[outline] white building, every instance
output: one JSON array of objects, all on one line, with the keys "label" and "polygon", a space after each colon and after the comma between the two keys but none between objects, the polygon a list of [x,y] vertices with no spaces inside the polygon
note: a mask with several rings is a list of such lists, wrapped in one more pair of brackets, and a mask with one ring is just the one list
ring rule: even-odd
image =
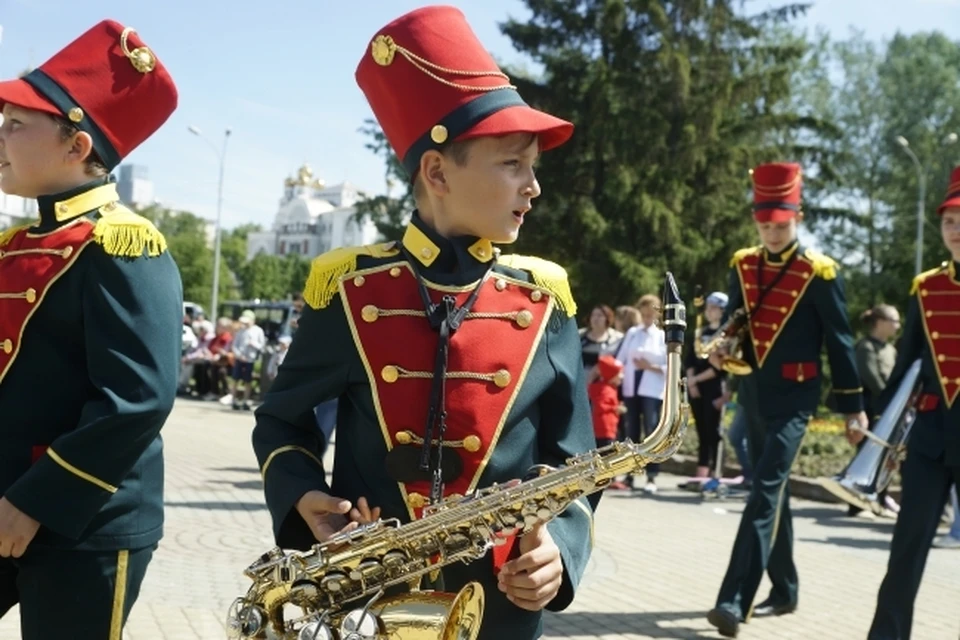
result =
[{"label": "white building", "polygon": [[38,218],[37,202],[33,199],[25,199],[21,197],[6,194],[0,191],[0,230],[24,221],[24,219],[33,220]]},{"label": "white building", "polygon": [[117,180],[117,188],[121,201],[132,208],[140,208],[148,206],[154,203],[154,184],[149,180],[147,167],[142,165],[124,164],[119,167],[119,176]]},{"label": "white building", "polygon": [[285,192],[270,231],[249,233],[247,241],[247,260],[251,259],[259,253],[281,256],[293,254],[310,258],[334,248],[378,243],[379,235],[373,222],[368,219],[359,225],[354,218],[356,212],[355,205],[362,197],[362,193],[354,186],[347,182],[327,187],[322,180],[313,178],[313,173],[308,165],[304,165],[299,170],[296,178],[288,178],[285,182]]}]

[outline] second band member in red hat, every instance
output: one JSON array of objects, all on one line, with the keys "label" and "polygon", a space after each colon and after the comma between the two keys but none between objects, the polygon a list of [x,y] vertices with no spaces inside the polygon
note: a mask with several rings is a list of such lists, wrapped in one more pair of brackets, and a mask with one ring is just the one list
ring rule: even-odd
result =
[{"label": "second band member in red hat", "polygon": [[[792,525],[787,484],[808,423],[819,405],[821,396],[821,351],[826,348],[837,410],[860,429],[867,427],[842,277],[834,260],[800,244],[797,231],[801,218],[802,171],[796,163],[774,163],[758,166],[751,172],[754,186],[753,216],[761,244],[736,252],[732,259],[725,321],[737,313],[744,323],[743,357],[752,372],[742,377],[738,387],[738,400],[747,422],[749,452],[754,471],[752,486],[734,544],[729,566],[708,619],[726,637],[736,637],[740,623],[754,615],[778,615],[794,612],[798,602],[798,576],[792,553]],[[755,606],[754,600],[765,572],[769,575],[773,586],[767,598]],[[852,440],[863,435],[851,430],[848,435]]]},{"label": "second band member in red hat", "polygon": [[89,640],[119,639],[163,529],[163,457],[159,433],[173,405],[179,372],[183,309],[180,275],[161,235],[151,223],[123,206],[108,173],[131,151],[153,134],[175,110],[178,92],[162,62],[134,30],[107,19],[92,27],[38,68],[20,78],[0,83],[0,187],[5,192],[37,200],[38,220],[0,234],[0,496],[0,616],[19,601],[23,640],[66,638]]},{"label": "second band member in red hat", "polygon": [[927,558],[951,486],[960,484],[960,333],[957,328],[960,314],[960,166],[953,170],[944,198],[938,209],[942,240],[949,257],[941,265],[914,277],[896,364],[878,406],[880,413],[886,407],[916,360],[920,361],[919,379],[920,391],[915,407],[917,412],[907,444],[907,456],[903,463],[901,508],[894,531],[886,575],[880,587],[873,622],[868,636],[869,640],[910,637],[914,604]]},{"label": "second band member in red hat", "polygon": [[[386,136],[415,185],[416,208],[401,242],[336,250],[315,260],[304,294],[308,307],[271,392],[258,410],[254,441],[278,541],[282,546],[305,546],[378,508],[384,516],[417,520],[427,504],[523,476],[532,463],[554,464],[595,447],[573,300],[564,268],[531,256],[502,255],[495,244],[514,242],[541,191],[534,169],[539,154],[566,141],[573,125],[527,105],[455,7],[421,8],[387,23],[365,42],[355,76]],[[539,638],[543,608],[560,611],[571,603],[591,550],[592,505],[583,499],[548,524],[496,548],[480,561],[442,568],[443,589],[455,592],[470,582],[480,582],[486,596],[479,638]],[[336,466],[331,487],[318,463],[316,436],[301,419],[318,403],[340,399]]]}]

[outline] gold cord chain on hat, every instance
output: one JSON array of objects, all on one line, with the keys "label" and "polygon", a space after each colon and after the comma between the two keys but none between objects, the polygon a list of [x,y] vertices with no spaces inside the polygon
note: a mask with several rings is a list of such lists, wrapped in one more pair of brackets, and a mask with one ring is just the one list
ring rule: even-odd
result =
[{"label": "gold cord chain on hat", "polygon": [[[758,195],[767,196],[783,196],[792,192],[801,180],[801,175],[799,172],[793,179],[786,183],[779,185],[768,186],[764,185],[757,185],[755,179],[754,180],[755,191],[756,191]],[[751,170],[751,176],[753,176],[753,172]]]},{"label": "gold cord chain on hat", "polygon": [[[488,92],[503,89],[516,89],[516,86],[511,84],[508,76],[500,71],[468,71],[452,69],[435,64],[421,57],[396,43],[391,36],[383,35],[377,35],[371,45],[371,55],[380,66],[388,66],[392,63],[397,52],[404,56],[408,61],[428,76],[443,84],[460,90]],[[430,69],[451,75],[456,75],[468,77],[499,77],[505,80],[506,84],[487,87],[478,87],[458,83],[445,79],[434,73]]]},{"label": "gold cord chain on hat", "polygon": [[128,47],[128,38],[130,34],[135,32],[135,29],[128,27],[122,31],[120,38],[121,49],[136,70],[142,73],[149,73],[156,67],[156,58],[150,49],[145,46],[139,47],[131,51]]}]

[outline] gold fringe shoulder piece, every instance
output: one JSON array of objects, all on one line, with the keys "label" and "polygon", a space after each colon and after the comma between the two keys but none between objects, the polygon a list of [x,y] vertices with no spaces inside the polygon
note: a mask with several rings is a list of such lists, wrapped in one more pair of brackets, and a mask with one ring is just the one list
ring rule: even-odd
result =
[{"label": "gold fringe shoulder piece", "polygon": [[500,264],[517,269],[528,271],[531,275],[536,286],[545,289],[553,295],[559,308],[565,312],[568,317],[573,317],[576,313],[576,304],[572,294],[566,270],[556,263],[537,257],[512,254],[502,256],[497,260]]},{"label": "gold fringe shoulder piece", "polygon": [[18,232],[27,229],[36,224],[36,222],[14,226],[1,230],[0,231],[0,247],[2,247],[9,243]]},{"label": "gold fringe shoulder piece", "polygon": [[97,221],[93,233],[93,240],[109,255],[121,257],[138,258],[143,256],[145,252],[148,257],[161,256],[167,249],[166,239],[151,221],[133,212],[120,203],[111,203],[99,209],[100,217]]},{"label": "gold fringe shoulder piece", "polygon": [[340,279],[357,269],[357,259],[360,255],[376,258],[386,258],[400,254],[395,242],[389,242],[380,244],[337,248],[320,255],[312,261],[310,272],[303,293],[303,299],[311,308],[322,309],[330,304],[338,290]]},{"label": "gold fringe shoulder piece", "polygon": [[910,293],[911,296],[915,294],[919,289],[920,285],[928,278],[934,275],[944,272],[948,268],[948,264],[945,260],[940,266],[921,273],[913,278]]},{"label": "gold fringe shoulder piece", "polygon": [[832,258],[809,248],[804,251],[804,258],[812,264],[815,275],[825,280],[832,280],[836,278],[837,272],[837,264]]},{"label": "gold fringe shoulder piece", "polygon": [[745,257],[752,255],[759,255],[761,250],[761,246],[756,246],[752,247],[744,248],[735,252],[728,265],[731,267],[738,265]]}]

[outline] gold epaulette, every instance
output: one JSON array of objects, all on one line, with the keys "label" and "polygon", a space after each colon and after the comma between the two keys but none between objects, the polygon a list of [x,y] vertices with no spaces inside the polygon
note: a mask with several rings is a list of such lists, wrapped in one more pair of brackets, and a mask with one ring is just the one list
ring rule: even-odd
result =
[{"label": "gold epaulette", "polygon": [[946,261],[939,266],[924,272],[914,277],[910,291],[911,296],[915,294],[919,288],[920,284],[929,277],[943,272],[947,268],[948,264]]},{"label": "gold epaulette", "polygon": [[327,307],[338,291],[339,279],[356,270],[358,256],[367,256],[377,258],[391,257],[400,253],[394,241],[380,244],[336,248],[318,256],[311,262],[311,269],[303,293],[303,299],[311,308],[320,309]]},{"label": "gold epaulette", "polygon": [[20,231],[31,227],[37,224],[37,222],[28,223],[28,224],[13,226],[0,231],[0,247],[4,246]]},{"label": "gold epaulette", "polygon": [[815,275],[825,280],[832,280],[836,278],[837,272],[837,264],[832,258],[809,248],[804,251],[803,257],[812,264]]},{"label": "gold epaulette", "polygon": [[761,251],[762,247],[758,245],[759,246],[750,247],[738,250],[733,255],[729,264],[732,267],[737,265],[744,258],[751,255],[759,255]]},{"label": "gold epaulette", "polygon": [[551,293],[554,297],[559,308],[565,312],[568,317],[573,317],[576,313],[576,304],[571,291],[566,270],[556,263],[537,257],[512,254],[510,255],[503,255],[498,258],[499,263],[512,268],[528,271],[532,276],[535,284]]},{"label": "gold epaulette", "polygon": [[146,254],[151,257],[159,256],[167,250],[167,245],[164,237],[151,221],[133,212],[118,201],[98,208],[100,215],[93,232],[93,240],[109,255],[121,257],[139,258]]}]

